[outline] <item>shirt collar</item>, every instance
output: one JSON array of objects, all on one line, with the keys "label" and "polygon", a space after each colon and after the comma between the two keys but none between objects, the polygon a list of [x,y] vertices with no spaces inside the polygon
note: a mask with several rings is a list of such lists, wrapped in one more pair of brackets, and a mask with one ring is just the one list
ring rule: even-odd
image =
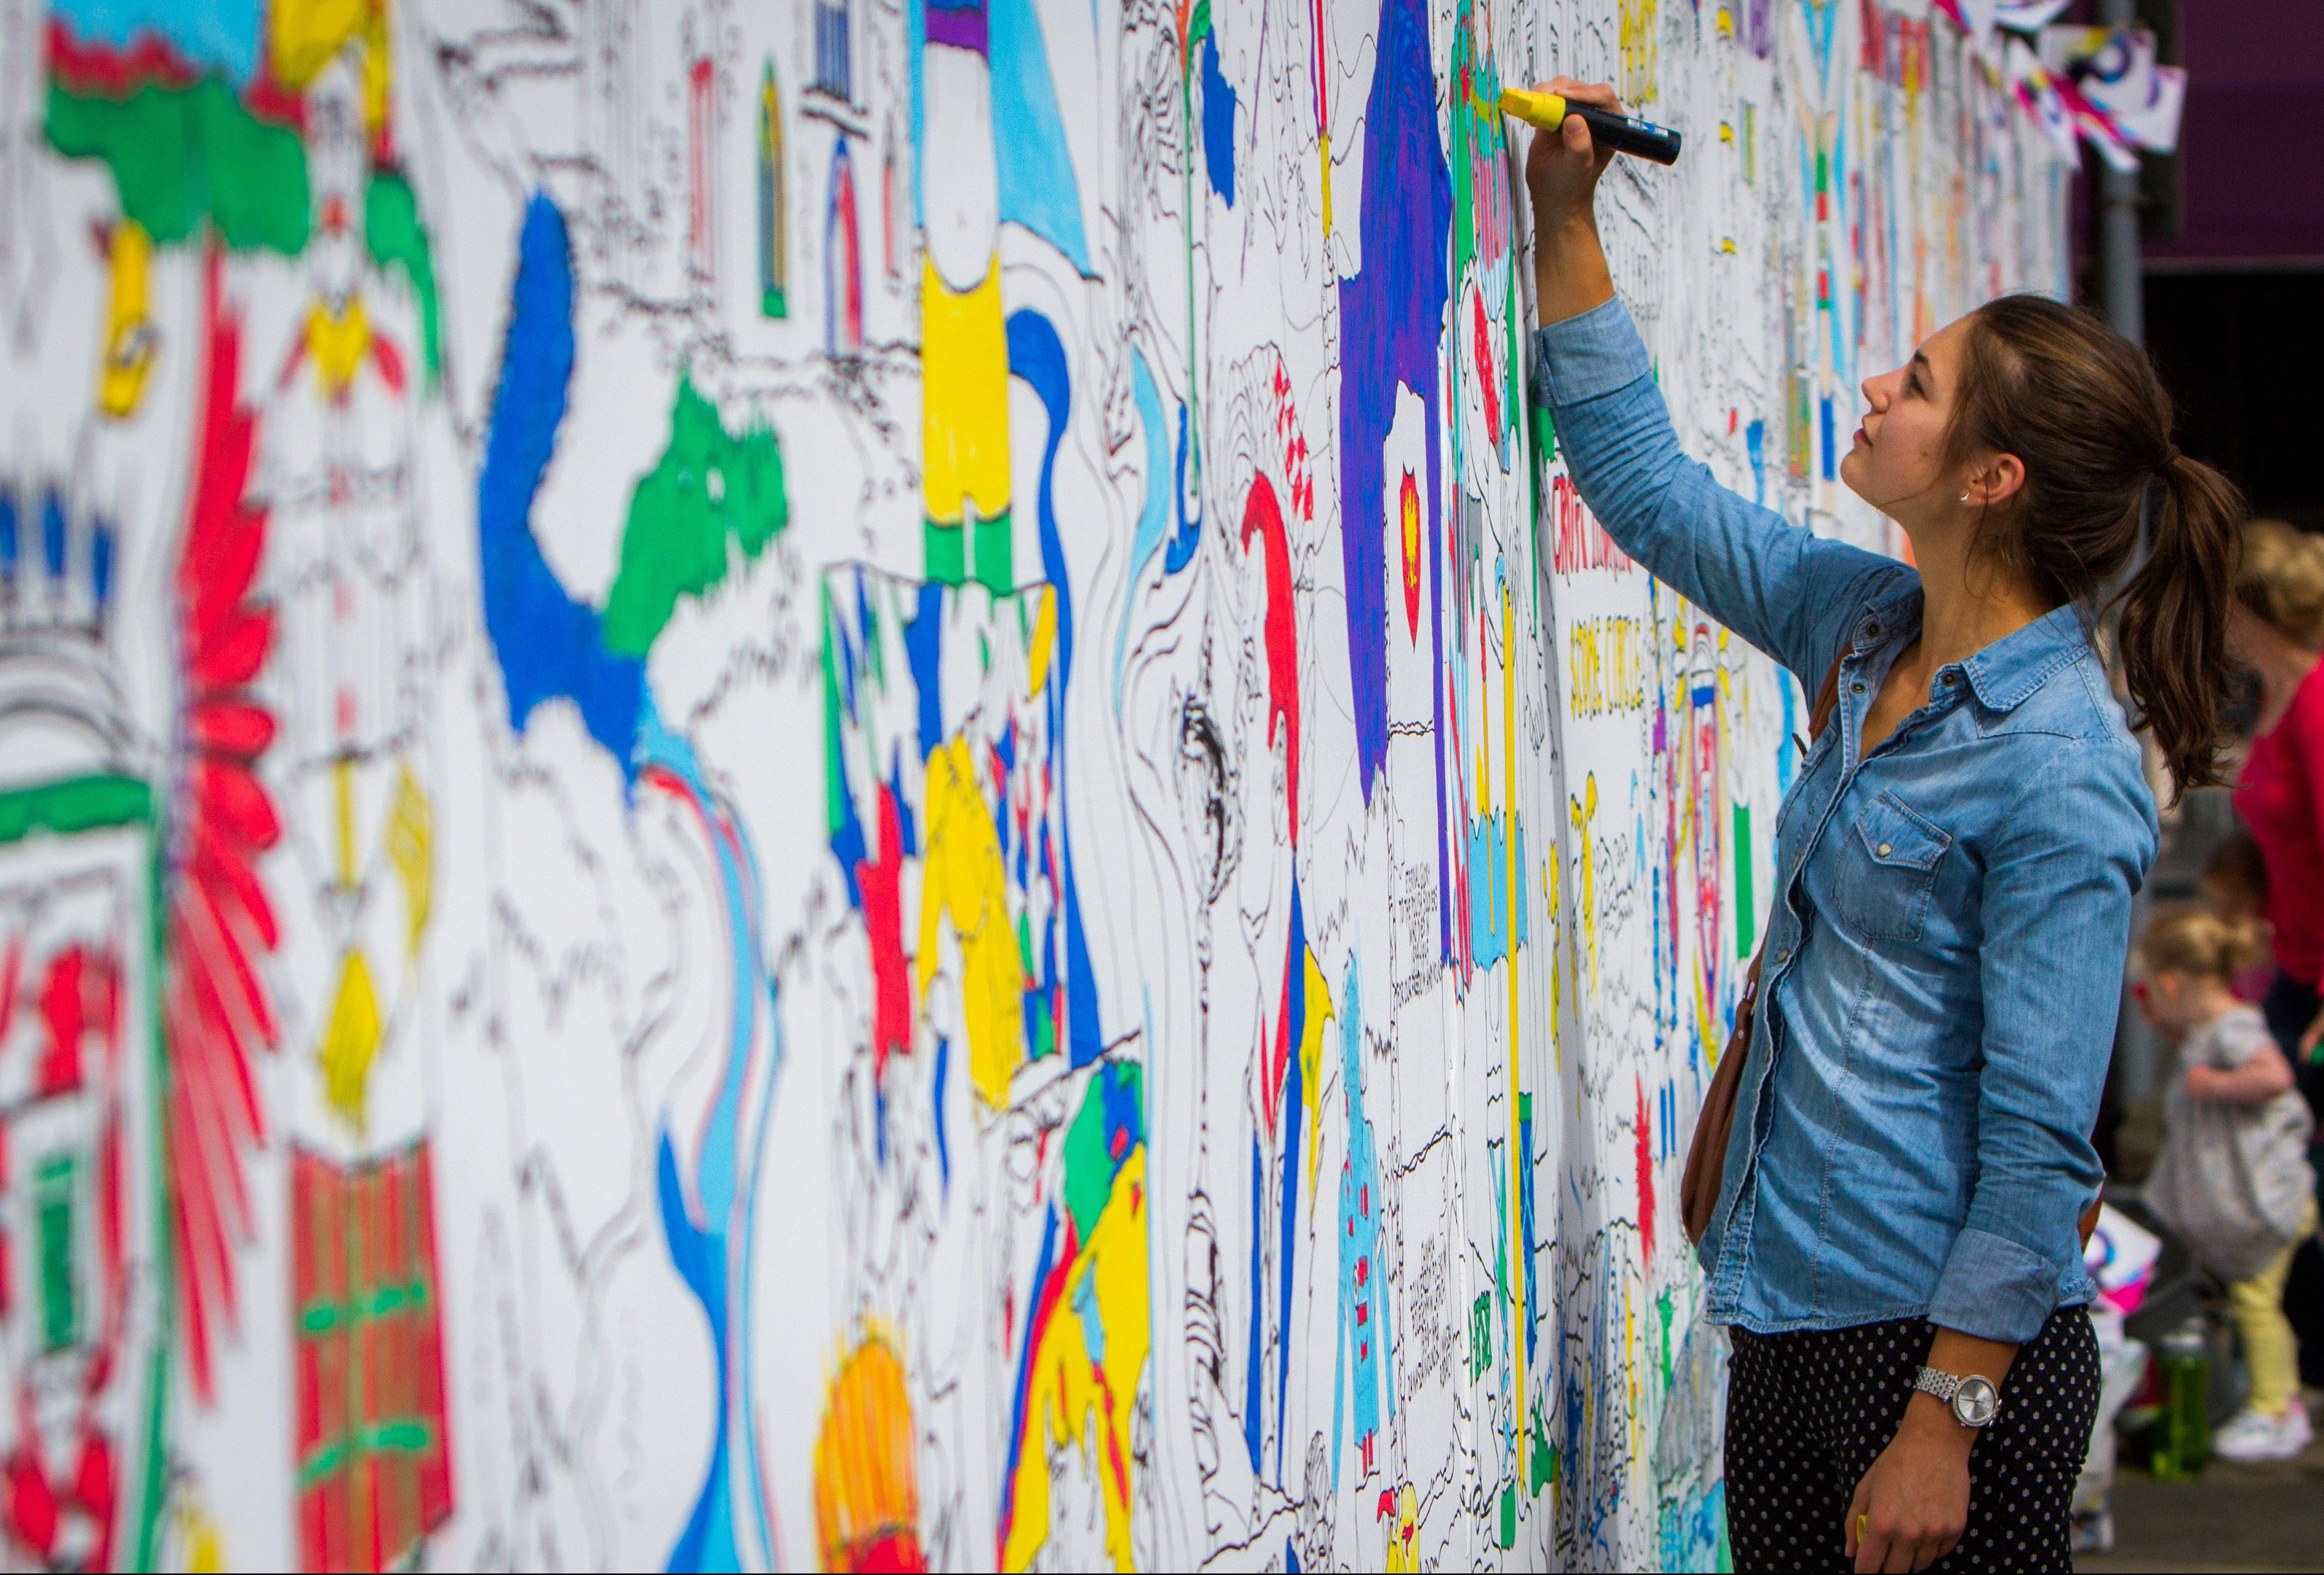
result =
[{"label": "shirt collar", "polygon": [[[1980,705],[1989,711],[2006,714],[2030,697],[2048,677],[2087,648],[2089,638],[2079,606],[2068,603],[1959,663]],[[1850,649],[1858,655],[1867,654],[1890,640],[1909,638],[1921,623],[1924,594],[1917,578],[1868,605],[1864,622],[1857,627]]]},{"label": "shirt collar", "polygon": [[2051,675],[2078,656],[2089,643],[2080,607],[2070,602],[1974,654],[1960,664],[1980,704],[1992,712],[2010,712],[2032,695]]}]

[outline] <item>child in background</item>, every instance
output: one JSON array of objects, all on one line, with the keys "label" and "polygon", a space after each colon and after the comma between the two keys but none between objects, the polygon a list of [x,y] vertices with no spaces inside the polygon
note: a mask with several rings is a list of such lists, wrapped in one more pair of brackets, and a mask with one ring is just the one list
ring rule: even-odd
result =
[{"label": "child in background", "polygon": [[2250,924],[2257,926],[2263,941],[2257,959],[2237,972],[2232,982],[2233,992],[2240,999],[2256,1005],[2264,999],[2275,972],[2272,938],[2266,931],[2264,915],[2268,892],[2266,866],[2258,843],[2240,828],[2215,847],[2204,867],[2200,882],[2203,903],[2231,925]]},{"label": "child in background", "polygon": [[2292,1069],[2256,1008],[2236,996],[2230,981],[2264,953],[2263,926],[2253,918],[2231,921],[2192,903],[2158,907],[2138,941],[2136,998],[2146,1019],[2179,1046],[2181,1072],[2166,1094],[2164,1143],[2146,1185],[2147,1204],[2184,1239],[2199,1264],[2229,1282],[2229,1301],[2251,1378],[2250,1402],[2215,1439],[2215,1453],[2233,1460],[2282,1460],[2299,1454],[2312,1439],[2310,1422],[2299,1398],[2296,1340],[2280,1303],[2293,1248],[2315,1225],[2314,1180],[2305,1152],[2313,1121],[2294,1086]]}]

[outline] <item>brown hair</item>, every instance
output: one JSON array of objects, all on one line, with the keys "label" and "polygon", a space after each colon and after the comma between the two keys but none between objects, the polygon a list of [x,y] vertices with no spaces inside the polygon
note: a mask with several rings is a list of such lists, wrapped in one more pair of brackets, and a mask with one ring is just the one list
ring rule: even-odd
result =
[{"label": "brown hair", "polygon": [[2269,891],[2268,873],[2259,843],[2246,832],[2236,831],[2215,847],[2203,866],[2200,879],[2207,886],[2216,884],[2232,889],[2257,908],[2264,906]]},{"label": "brown hair", "polygon": [[2167,972],[2224,981],[2266,958],[2268,939],[2264,923],[2255,919],[2229,920],[2199,903],[2179,902],[2157,906],[2141,934],[2135,952],[2140,971],[2148,976]]},{"label": "brown hair", "polygon": [[2234,485],[2210,467],[2182,455],[2172,441],[2172,405],[2145,354],[2087,312],[2038,296],[2015,295],[1990,301],[1972,315],[1947,457],[1956,465],[1979,451],[2015,454],[2025,468],[2022,500],[1989,517],[1980,545],[2055,603],[2096,603],[2104,587],[2133,565],[2139,552],[2141,516],[2150,481],[2162,484],[2144,562],[2111,601],[2119,610],[2116,646],[2138,726],[2151,728],[2178,791],[2219,780],[2218,715],[2232,695],[2224,640],[2229,590],[2239,557],[2244,505]]},{"label": "brown hair", "polygon": [[2253,520],[2244,528],[2242,564],[2233,585],[2236,600],[2289,640],[2311,649],[2324,645],[2324,543],[2280,520]]}]

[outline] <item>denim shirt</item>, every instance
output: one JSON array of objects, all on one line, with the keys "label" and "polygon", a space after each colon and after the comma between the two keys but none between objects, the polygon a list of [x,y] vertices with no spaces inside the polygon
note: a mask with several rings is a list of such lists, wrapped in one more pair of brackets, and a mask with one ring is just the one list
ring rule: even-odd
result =
[{"label": "denim shirt", "polygon": [[1893,660],[1920,632],[1923,593],[1914,569],[1797,528],[1727,490],[1682,452],[1630,316],[1618,299],[1537,333],[1538,383],[1580,493],[1625,551],[1814,689],[1840,658],[1834,720],[1803,760],[1777,818],[1777,897],[1766,933],[1761,1026],[1742,1078],[1719,1204],[1698,1253],[1710,1279],[1710,1317],[1766,1334],[1919,1316],[1974,1336],[2024,1343],[2057,1308],[2091,1300],[2077,1223],[2103,1178],[2090,1138],[2114,1041],[2133,899],[2157,850],[2157,819],[2139,756],[2078,609],[2065,606],[1934,675],[1925,701],[1868,756],[1859,747],[1867,714]]}]

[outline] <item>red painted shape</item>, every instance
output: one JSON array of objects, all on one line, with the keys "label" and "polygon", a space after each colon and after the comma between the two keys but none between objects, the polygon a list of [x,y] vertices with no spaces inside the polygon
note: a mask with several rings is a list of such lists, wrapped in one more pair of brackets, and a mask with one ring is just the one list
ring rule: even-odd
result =
[{"label": "red painted shape", "polygon": [[1648,1117],[1642,1080],[1634,1074],[1634,1082],[1637,1090],[1636,1147],[1640,1236],[1642,1242],[1642,1260],[1650,1260],[1654,1248],[1655,1208],[1652,1149]]},{"label": "red painted shape", "polygon": [[89,1020],[88,989],[91,958],[85,946],[76,944],[61,949],[51,958],[38,999],[38,1009],[48,1035],[35,1074],[38,1097],[48,1098],[75,1091],[83,1084],[81,1047],[84,1036],[94,1026]]},{"label": "red painted shape", "polygon": [[857,860],[854,874],[862,898],[875,986],[872,1037],[875,1085],[890,1053],[909,1054],[911,1040],[911,1001],[908,959],[903,945],[901,909],[902,842],[899,810],[893,790],[883,783],[880,789],[877,860]]},{"label": "red painted shape", "polygon": [[1488,431],[1498,445],[1501,431],[1501,398],[1498,377],[1493,364],[1490,332],[1480,293],[1472,294],[1473,349],[1482,391]]},{"label": "red painted shape", "polygon": [[1296,625],[1291,570],[1284,520],[1274,487],[1265,475],[1257,477],[1246,503],[1240,541],[1247,552],[1254,535],[1260,538],[1267,585],[1263,640],[1268,667],[1269,744],[1274,744],[1279,730],[1285,740],[1289,829],[1295,849],[1298,835],[1300,750],[1300,714]]},{"label": "red painted shape", "polygon": [[211,1340],[222,1318],[232,1321],[235,1303],[234,1236],[254,1227],[244,1156],[266,1134],[251,1056],[277,1042],[277,1027],[255,956],[274,949],[280,931],[255,864],[282,834],[279,814],[256,767],[273,737],[273,722],[247,687],[270,662],[277,628],[272,612],[253,594],[270,520],[246,495],[257,443],[257,414],[242,396],[243,321],[225,299],[221,254],[214,245],[206,260],[198,420],[182,548],[175,570],[186,747],[173,819],[184,830],[171,884],[169,960],[161,1008],[171,1080],[167,1103],[169,1219],[183,1265],[180,1309],[189,1377],[198,1400],[212,1395]]}]

